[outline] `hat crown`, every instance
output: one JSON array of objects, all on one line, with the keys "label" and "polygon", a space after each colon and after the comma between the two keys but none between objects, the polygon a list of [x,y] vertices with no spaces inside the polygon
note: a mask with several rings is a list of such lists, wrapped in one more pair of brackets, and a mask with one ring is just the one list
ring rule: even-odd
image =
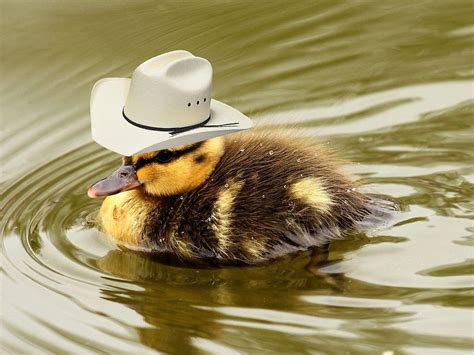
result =
[{"label": "hat crown", "polygon": [[104,78],[95,83],[91,93],[90,109],[91,115],[91,130],[93,139],[104,147],[120,154],[128,156],[139,153],[144,153],[197,142],[253,127],[252,121],[239,111],[217,100],[211,99],[212,77],[212,65],[205,59],[197,57],[186,51],[179,50],[157,56],[146,61],[137,67],[131,78]]},{"label": "hat crown", "polygon": [[209,117],[210,109],[212,82],[212,66],[206,59],[194,56],[187,51],[179,50],[160,55],[146,61],[136,68],[133,74],[124,108],[124,112],[129,119],[136,123],[147,126],[165,128],[185,127],[201,123]]}]

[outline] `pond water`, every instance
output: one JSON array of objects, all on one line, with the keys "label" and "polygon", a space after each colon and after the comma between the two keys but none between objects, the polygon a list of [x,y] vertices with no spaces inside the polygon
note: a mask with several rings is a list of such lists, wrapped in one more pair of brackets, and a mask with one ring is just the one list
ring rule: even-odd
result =
[{"label": "pond water", "polygon": [[[2,328],[2,353],[151,353],[155,351],[173,353],[369,353],[472,354],[473,340],[474,151],[473,138],[473,6],[471,1],[297,1],[241,1],[237,2],[191,1],[10,1],[1,3],[1,138]],[[289,134],[314,136],[338,149],[342,158],[355,162],[349,168],[361,179],[365,189],[397,199],[402,211],[392,226],[373,235],[358,236],[331,244],[329,263],[323,270],[339,279],[339,291],[305,271],[306,255],[260,267],[203,270],[172,267],[115,248],[90,223],[101,203],[86,196],[87,186],[116,167],[120,158],[92,142],[89,131],[89,93],[94,82],[103,77],[128,77],[138,64],[159,53],[182,48],[209,59],[214,65],[214,96],[251,116],[261,129],[285,128]]]}]

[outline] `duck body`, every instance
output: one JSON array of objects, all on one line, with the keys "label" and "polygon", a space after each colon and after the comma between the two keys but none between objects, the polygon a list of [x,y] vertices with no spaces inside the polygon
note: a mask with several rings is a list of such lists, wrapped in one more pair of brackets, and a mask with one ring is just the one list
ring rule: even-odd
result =
[{"label": "duck body", "polygon": [[[203,264],[213,266],[258,264],[284,255],[324,244],[348,231],[357,230],[362,222],[373,213],[371,208],[372,198],[357,191],[357,184],[341,170],[341,163],[320,146],[301,143],[293,140],[266,134],[252,135],[238,135],[216,138],[199,143],[190,156],[192,163],[184,161],[185,166],[193,165],[187,179],[193,187],[176,191],[164,185],[174,185],[172,175],[166,181],[166,173],[157,174],[165,179],[159,185],[172,190],[158,195],[146,185],[108,197],[103,202],[98,218],[104,232],[122,246],[187,263]],[[209,166],[209,161],[214,161],[208,172],[192,174],[202,166]],[[140,169],[137,174],[140,179]]]}]

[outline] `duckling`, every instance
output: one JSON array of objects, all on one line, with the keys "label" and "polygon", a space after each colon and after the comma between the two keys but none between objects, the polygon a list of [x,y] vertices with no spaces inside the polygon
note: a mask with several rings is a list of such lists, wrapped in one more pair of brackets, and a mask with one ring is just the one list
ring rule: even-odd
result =
[{"label": "duckling", "polygon": [[242,134],[239,133],[174,148],[124,157],[122,166],[108,177],[92,185],[88,191],[90,197],[106,196],[99,211],[98,220],[102,230],[120,246],[149,253],[184,263],[214,266],[259,264],[285,255],[325,244],[328,240],[358,228],[362,221],[373,213],[371,197],[357,191],[357,183],[342,171],[342,164],[329,149],[273,134]]}]

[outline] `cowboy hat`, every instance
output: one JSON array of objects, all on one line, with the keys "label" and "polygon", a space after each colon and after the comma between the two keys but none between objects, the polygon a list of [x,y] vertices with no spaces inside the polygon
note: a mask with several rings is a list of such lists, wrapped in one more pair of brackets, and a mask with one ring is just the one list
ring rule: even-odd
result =
[{"label": "cowboy hat", "polygon": [[108,78],[97,81],[92,90],[90,107],[92,137],[97,143],[110,150],[126,156],[153,151],[196,142],[250,128],[254,125],[251,120],[239,111],[211,97],[212,77],[212,66],[206,59],[195,56],[185,50],[176,50],[149,59],[136,68],[131,78]]}]

